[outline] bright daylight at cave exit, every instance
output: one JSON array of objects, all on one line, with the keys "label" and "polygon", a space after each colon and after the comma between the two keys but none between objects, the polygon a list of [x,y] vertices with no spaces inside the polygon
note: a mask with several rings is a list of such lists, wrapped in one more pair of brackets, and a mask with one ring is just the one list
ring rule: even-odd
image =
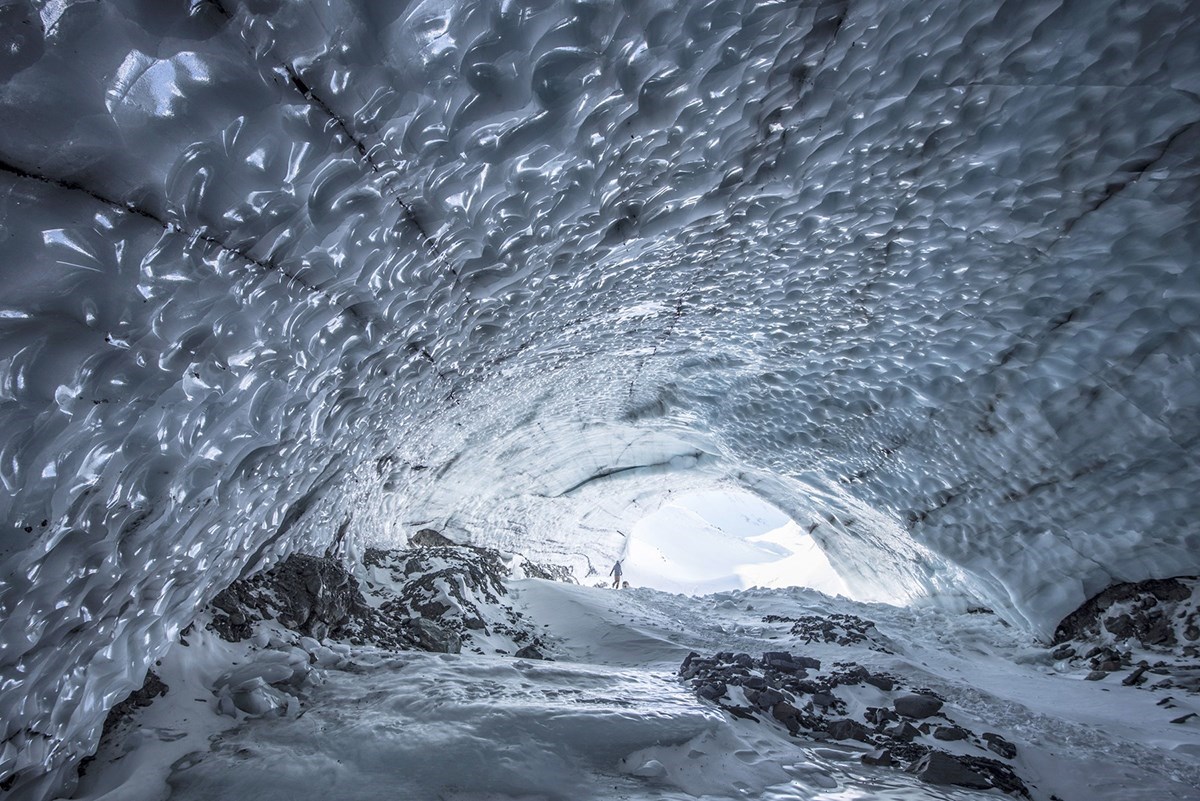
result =
[{"label": "bright daylight at cave exit", "polygon": [[1152,801],[1200,798],[1200,1],[1160,0],[0,0],[0,797],[6,801],[688,801]]}]

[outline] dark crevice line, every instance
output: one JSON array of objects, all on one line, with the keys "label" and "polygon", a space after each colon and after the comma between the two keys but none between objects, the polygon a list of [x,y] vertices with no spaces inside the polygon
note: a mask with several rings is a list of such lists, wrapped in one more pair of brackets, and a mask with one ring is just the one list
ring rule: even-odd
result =
[{"label": "dark crevice line", "polygon": [[1060,239],[1064,238],[1069,235],[1075,226],[1086,217],[1100,210],[1110,201],[1128,187],[1136,183],[1148,172],[1167,156],[1175,142],[1181,137],[1200,124],[1200,121],[1194,121],[1184,125],[1179,129],[1163,140],[1157,154],[1142,164],[1128,177],[1109,186],[1098,200],[1064,225]]},{"label": "dark crevice line", "polygon": [[240,249],[232,246],[203,231],[186,229],[168,221],[156,214],[133,204],[120,202],[84,185],[74,181],[47,175],[20,167],[0,156],[0,171],[17,178],[43,183],[65,191],[82,194],[119,212],[139,217],[154,223],[167,232],[174,232],[193,240],[200,241],[265,272],[278,272],[296,285],[311,293],[323,296],[338,308],[340,312],[360,322],[366,322],[362,314],[352,307],[343,307],[334,296],[327,291],[289,272],[272,261],[259,259]]},{"label": "dark crevice line", "polygon": [[[375,158],[363,139],[352,130],[345,117],[340,114],[301,77],[291,62],[279,58],[277,65],[287,75],[290,86],[308,102],[320,110],[338,129],[373,172],[386,179],[389,172]],[[397,193],[389,189],[393,199],[403,212],[402,219],[417,231],[430,254],[449,270],[457,282],[460,277],[459,272],[421,222],[413,206]],[[229,20],[233,22],[234,16],[217,0],[211,0],[216,9]],[[252,51],[251,58],[256,59]]]}]

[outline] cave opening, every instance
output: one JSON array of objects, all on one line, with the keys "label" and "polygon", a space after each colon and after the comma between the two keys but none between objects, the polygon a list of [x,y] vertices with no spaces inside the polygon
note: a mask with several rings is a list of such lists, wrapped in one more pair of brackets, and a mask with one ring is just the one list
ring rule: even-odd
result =
[{"label": "cave opening", "polygon": [[625,578],[634,587],[646,587],[679,594],[698,595],[756,587],[809,587],[831,595],[855,596],[808,531],[782,511],[757,496],[742,490],[722,488],[695,491],[676,495],[654,511],[639,519],[632,528],[624,558]]}]

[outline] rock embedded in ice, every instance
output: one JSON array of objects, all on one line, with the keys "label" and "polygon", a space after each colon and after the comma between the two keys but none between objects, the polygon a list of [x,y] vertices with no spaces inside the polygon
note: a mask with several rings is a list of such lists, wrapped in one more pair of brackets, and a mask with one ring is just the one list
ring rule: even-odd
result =
[{"label": "rock embedded in ice", "polygon": [[959,786],[981,789],[988,789],[993,786],[985,777],[965,766],[953,756],[944,752],[933,750],[910,768],[921,780],[931,784]]},{"label": "rock embedded in ice", "polygon": [[910,718],[922,719],[936,715],[943,705],[942,701],[936,698],[925,695],[910,694],[896,698],[893,703],[896,711],[900,714]]}]

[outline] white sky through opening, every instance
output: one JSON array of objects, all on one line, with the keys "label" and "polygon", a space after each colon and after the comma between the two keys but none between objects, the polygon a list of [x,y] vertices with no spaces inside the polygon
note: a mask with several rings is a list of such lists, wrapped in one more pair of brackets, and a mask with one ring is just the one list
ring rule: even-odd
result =
[{"label": "white sky through opening", "polygon": [[808,533],[779,510],[751,494],[734,490],[713,490],[682,495],[634,524],[624,562],[624,578],[634,587],[649,587],[664,591],[694,595],[758,586],[769,587],[805,586],[833,595],[850,595],[845,584]]}]

